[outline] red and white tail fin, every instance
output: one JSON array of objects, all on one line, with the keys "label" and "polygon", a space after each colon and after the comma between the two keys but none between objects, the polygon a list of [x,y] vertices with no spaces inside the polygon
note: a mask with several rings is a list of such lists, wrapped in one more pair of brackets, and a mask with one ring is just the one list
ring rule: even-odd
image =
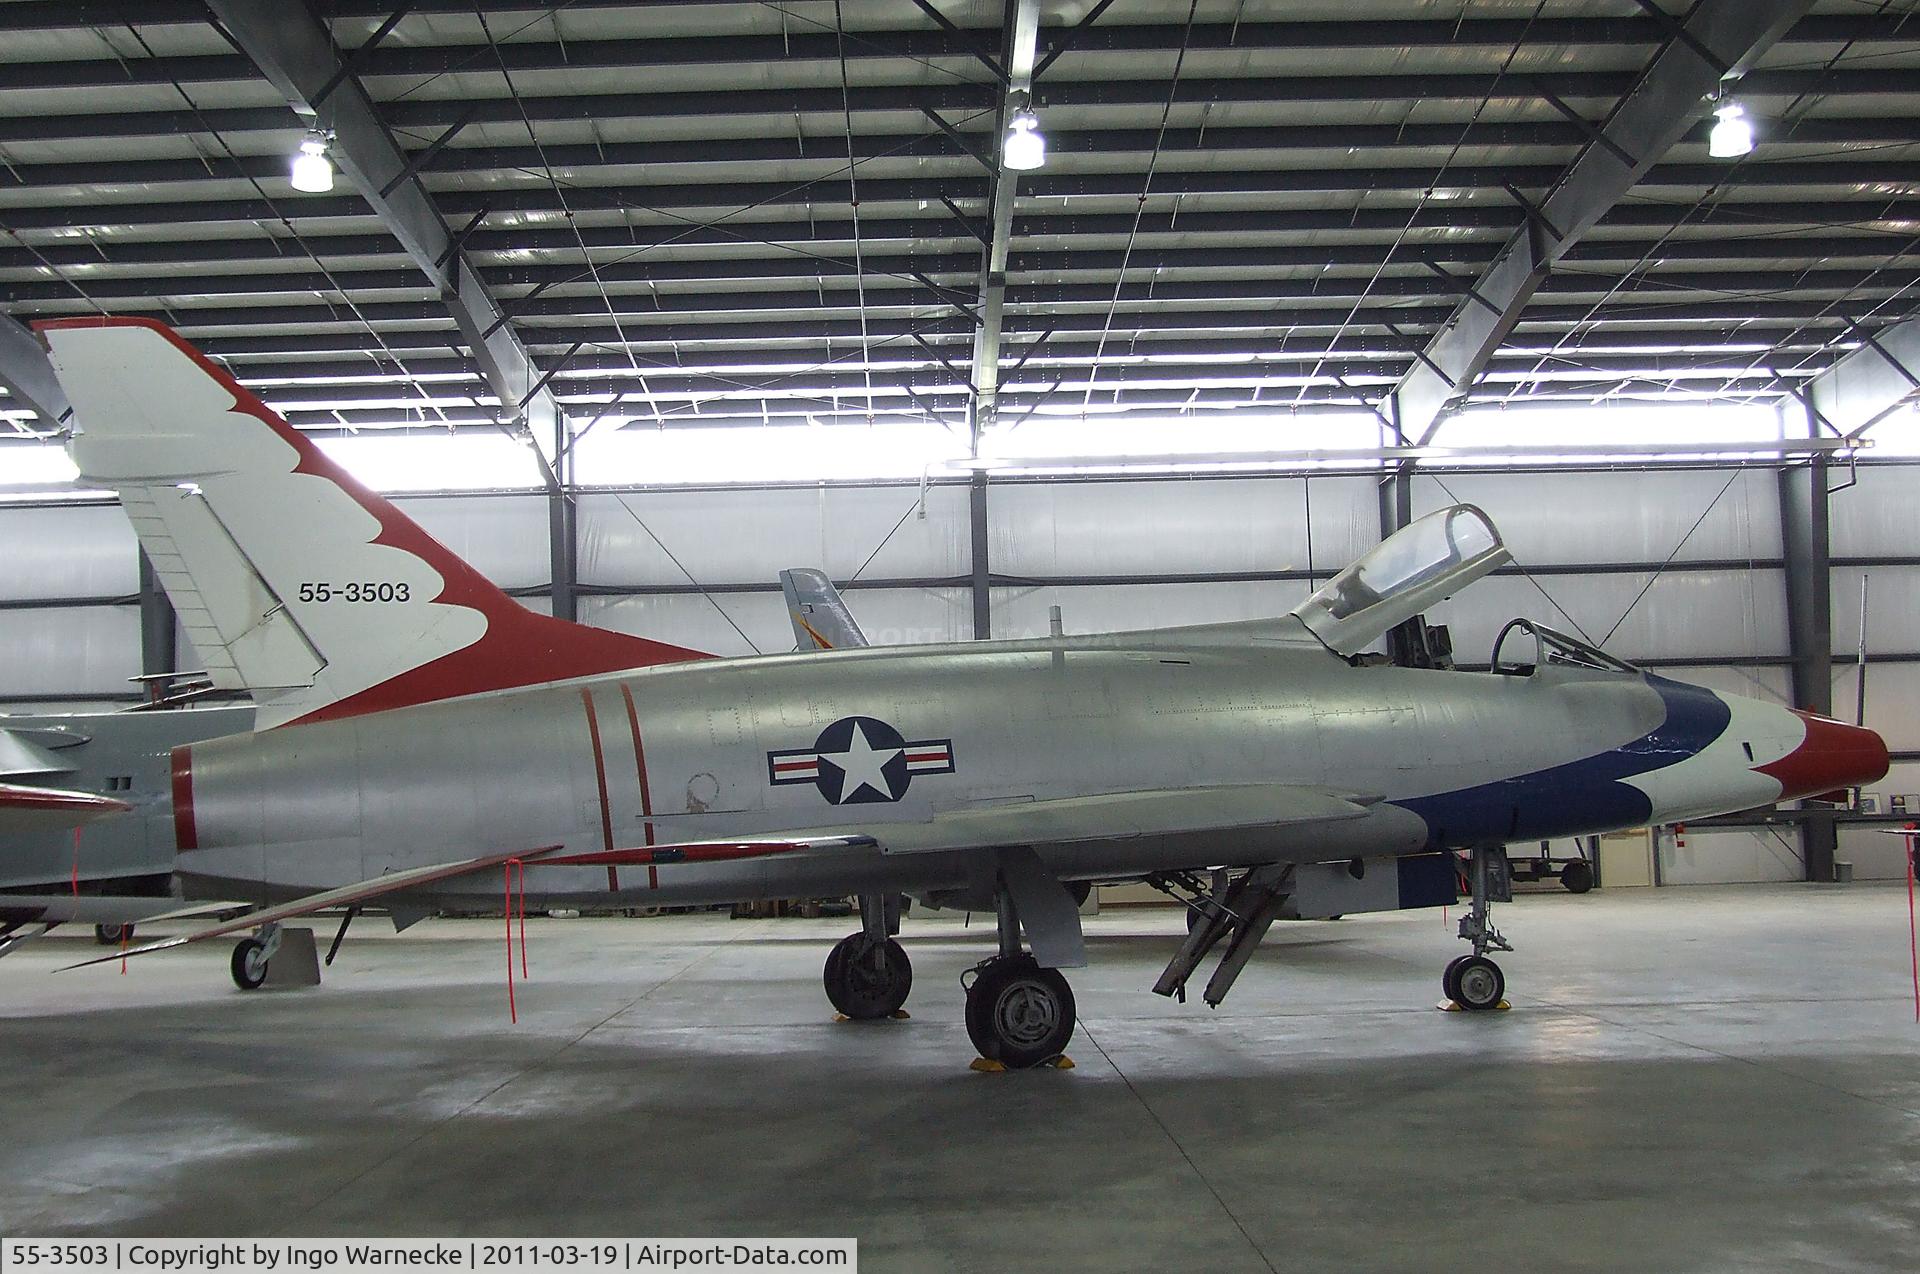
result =
[{"label": "red and white tail fin", "polygon": [[708,656],[686,649],[541,616],[519,605],[385,500],[356,482],[263,403],[166,326],[146,319],[93,317],[37,323],[79,424],[70,448],[84,483],[116,489],[190,639],[220,686],[251,690],[259,705],[256,728],[355,715],[498,690]]}]

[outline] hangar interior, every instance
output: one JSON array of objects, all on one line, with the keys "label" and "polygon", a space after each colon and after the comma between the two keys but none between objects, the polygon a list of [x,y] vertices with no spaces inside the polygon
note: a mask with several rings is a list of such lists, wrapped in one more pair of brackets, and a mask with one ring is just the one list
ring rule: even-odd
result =
[{"label": "hangar interior", "polygon": [[[1504,620],[1525,613],[1655,668],[1850,718],[1866,576],[1867,716],[1896,752],[1878,807],[1920,788],[1919,560],[1908,484],[1920,429],[1907,406],[1920,354],[1910,315],[1920,203],[1911,192],[1920,71],[1912,5],[1844,0],[1757,6],[1718,52],[1714,12],[1617,0],[1528,3],[915,3],[315,3],[310,21],[264,3],[0,4],[0,304],[5,313],[0,702],[37,707],[125,702],[137,675],[197,667],[111,498],[70,488],[61,398],[24,324],[100,312],[161,317],[377,488],[405,492],[421,521],[532,607],[721,654],[790,649],[774,574],[788,565],[825,568],[873,634],[904,643],[1045,632],[1055,604],[1069,633],[1279,614],[1406,517],[1457,499],[1485,506],[1509,539],[1517,564],[1438,610],[1463,667],[1481,662]],[[1699,830],[1662,863],[1668,882],[1827,877],[1835,854],[1864,877],[1900,874],[1898,847],[1853,828],[1808,864],[1797,825]],[[1046,140],[1042,168],[1005,168],[995,143],[1024,110]],[[288,159],[316,137],[339,176],[326,193],[292,189]],[[1709,135],[1731,103],[1759,143],[1716,158]],[[1548,259],[1522,280],[1510,263],[1535,251]]]},{"label": "hangar interior", "polygon": [[[1075,1074],[957,1075],[958,1005],[926,994],[899,1030],[829,1027],[816,957],[845,924],[687,917],[540,927],[515,1031],[502,1024],[498,922],[452,921],[350,944],[321,994],[232,995],[219,954],[137,961],[126,978],[46,979],[68,957],[29,951],[0,965],[0,1058],[44,1127],[0,1142],[0,1215],[43,1232],[471,1231],[858,1232],[874,1268],[1618,1268],[1904,1268],[1911,1259],[1914,1085],[1894,889],[1907,863],[1891,827],[1920,812],[1920,12],[1907,0],[301,0],[0,0],[0,711],[131,708],[149,678],[203,667],[112,494],[78,488],[64,445],[76,425],[31,324],[106,313],[162,320],[530,609],[726,656],[793,648],[777,571],[822,568],[878,644],[1065,634],[1277,616],[1413,517],[1461,501],[1490,513],[1516,560],[1430,612],[1462,668],[1484,668],[1500,627],[1525,614],[1676,679],[1853,721],[1864,650],[1865,715],[1894,761],[1864,805],[1718,818],[1657,839],[1661,884],[1758,886],[1521,900],[1512,1014],[1426,1014],[1447,930],[1414,913],[1276,930],[1230,1009],[1214,1015],[1139,994],[1180,937],[1177,913],[1098,916]],[[978,955],[979,921],[915,917],[922,982],[950,986]]]}]

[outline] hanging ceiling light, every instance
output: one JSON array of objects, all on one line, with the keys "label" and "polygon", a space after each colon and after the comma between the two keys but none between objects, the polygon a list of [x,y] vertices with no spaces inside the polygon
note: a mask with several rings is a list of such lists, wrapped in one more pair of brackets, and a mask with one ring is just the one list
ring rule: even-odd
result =
[{"label": "hanging ceiling light", "polygon": [[291,184],[296,190],[307,193],[325,193],[332,190],[334,183],[334,170],[326,152],[332,135],[324,130],[316,129],[309,132],[300,144],[291,164]]},{"label": "hanging ceiling light", "polygon": [[1715,106],[1716,121],[1710,133],[1709,150],[1711,156],[1717,158],[1732,158],[1747,154],[1753,150],[1753,128],[1742,107],[1736,102],[1727,101]]},{"label": "hanging ceiling light", "polygon": [[1039,120],[1032,110],[1023,107],[1015,112],[1010,119],[1003,144],[1003,164],[1006,169],[1017,171],[1028,171],[1041,168],[1045,164],[1046,146],[1044,135],[1039,131]]}]

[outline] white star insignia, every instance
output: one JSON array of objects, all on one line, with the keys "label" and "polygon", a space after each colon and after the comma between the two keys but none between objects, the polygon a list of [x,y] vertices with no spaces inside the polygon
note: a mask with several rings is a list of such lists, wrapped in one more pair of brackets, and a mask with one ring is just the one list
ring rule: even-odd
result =
[{"label": "white star insignia", "polygon": [[855,796],[861,788],[869,788],[882,798],[893,799],[892,788],[883,771],[885,766],[902,753],[903,749],[898,747],[875,749],[866,735],[863,726],[856,722],[847,751],[838,753],[820,753],[820,759],[840,769],[845,776],[839,799],[843,804]]}]

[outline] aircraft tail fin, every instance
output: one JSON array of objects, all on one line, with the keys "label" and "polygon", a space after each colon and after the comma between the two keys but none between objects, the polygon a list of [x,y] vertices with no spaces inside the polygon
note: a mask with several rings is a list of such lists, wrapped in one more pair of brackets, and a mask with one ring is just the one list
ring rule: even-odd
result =
[{"label": "aircraft tail fin", "polygon": [[798,649],[803,651],[865,647],[869,643],[839,593],[824,573],[810,569],[782,570],[779,575]]},{"label": "aircraft tail fin", "polygon": [[257,398],[163,324],[139,318],[87,317],[37,323],[79,424],[70,447],[84,483],[115,489],[193,644],[219,687],[251,690],[259,706],[255,728],[362,714],[443,699],[707,656],[685,649],[542,616],[518,604],[382,497],[365,489]]}]

